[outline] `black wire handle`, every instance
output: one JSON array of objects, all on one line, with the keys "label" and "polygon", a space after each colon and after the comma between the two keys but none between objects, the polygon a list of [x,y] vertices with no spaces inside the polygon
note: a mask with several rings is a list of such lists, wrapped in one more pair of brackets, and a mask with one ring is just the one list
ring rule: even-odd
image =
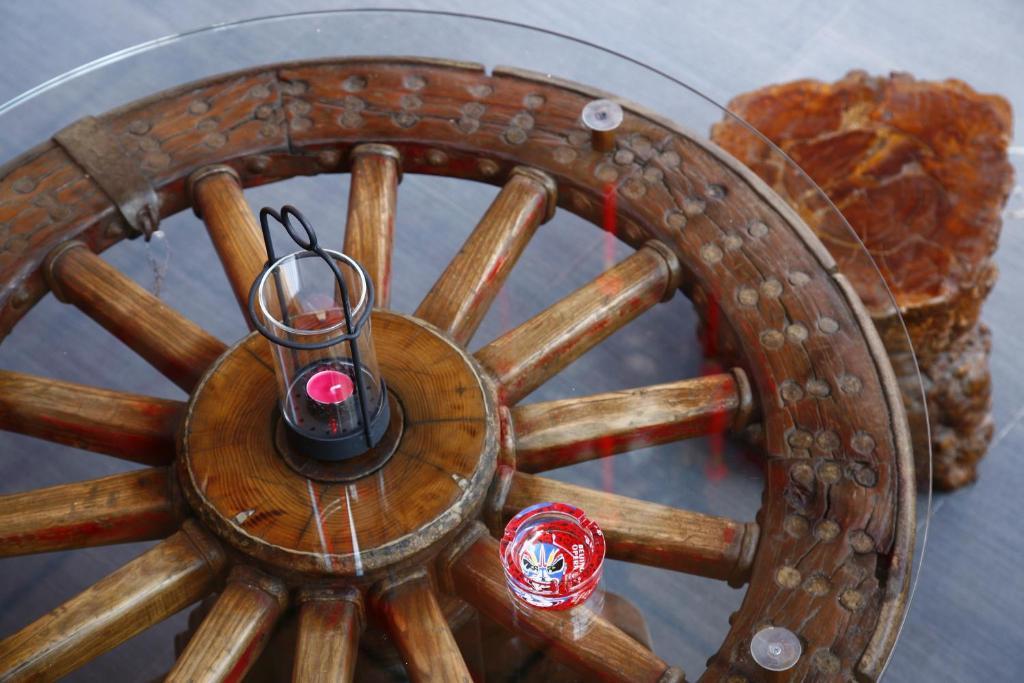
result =
[{"label": "black wire handle", "polygon": [[[374,294],[372,282],[360,264],[350,259],[349,264],[354,266],[360,275],[366,291],[366,303],[353,325],[351,306],[347,285],[342,274],[335,261],[319,244],[315,231],[299,210],[290,205],[284,205],[279,213],[268,207],[261,208],[260,220],[268,261],[250,289],[248,305],[250,318],[257,331],[272,342],[294,350],[321,350],[348,340],[358,394],[358,400],[363,431],[368,449],[373,446],[370,428],[370,417],[362,363],[356,341],[368,319],[373,306]],[[269,217],[282,225],[289,236],[302,250],[320,257],[330,268],[335,277],[342,296],[342,303],[347,333],[317,342],[299,342],[276,335],[262,322],[256,312],[256,300],[261,284],[277,260],[271,239]],[[275,271],[274,275],[282,316],[286,325],[292,327],[287,310],[279,273]],[[292,222],[292,218],[298,221],[305,235],[305,240],[297,231]]]},{"label": "black wire handle", "polygon": [[[273,342],[286,347],[299,350],[315,350],[327,348],[343,341],[352,341],[357,338],[369,317],[374,301],[374,290],[372,282],[361,265],[354,261],[349,261],[360,274],[366,289],[366,304],[353,324],[347,285],[334,259],[320,246],[315,231],[299,210],[290,205],[284,205],[279,213],[267,206],[260,210],[260,220],[268,261],[250,289],[248,304],[250,318],[257,331]],[[259,285],[277,260],[270,234],[269,218],[273,218],[283,226],[289,236],[302,250],[319,256],[331,269],[338,283],[341,292],[347,332],[343,335],[316,342],[299,342],[278,336],[265,325],[257,313],[256,301],[259,291]],[[292,327],[285,304],[279,275],[275,273],[275,282],[278,292],[282,315],[286,325]],[[305,235],[305,240],[292,223],[293,217],[299,222]]]}]

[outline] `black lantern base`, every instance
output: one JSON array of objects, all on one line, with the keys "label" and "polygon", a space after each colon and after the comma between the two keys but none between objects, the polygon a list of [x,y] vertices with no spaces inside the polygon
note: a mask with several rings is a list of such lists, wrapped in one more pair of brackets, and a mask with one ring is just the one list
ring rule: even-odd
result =
[{"label": "black lantern base", "polygon": [[317,436],[292,424],[285,416],[282,420],[289,448],[307,458],[333,462],[347,460],[365,454],[379,444],[388,428],[391,418],[387,387],[382,380],[381,385],[381,397],[377,412],[369,419],[368,440],[366,432],[361,427],[341,436]]},{"label": "black lantern base", "polygon": [[273,418],[274,445],[278,454],[290,468],[299,474],[310,479],[330,483],[356,481],[375,472],[385,465],[397,451],[401,443],[404,430],[404,410],[394,393],[389,393],[387,397],[389,405],[390,418],[384,435],[376,446],[364,454],[341,460],[324,460],[311,457],[307,452],[293,446],[292,431],[280,410],[275,408]]}]

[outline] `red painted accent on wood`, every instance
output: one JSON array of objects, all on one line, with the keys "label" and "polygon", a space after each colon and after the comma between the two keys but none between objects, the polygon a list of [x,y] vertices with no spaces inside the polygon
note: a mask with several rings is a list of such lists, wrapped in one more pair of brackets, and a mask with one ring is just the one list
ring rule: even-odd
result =
[{"label": "red painted accent on wood", "polygon": [[61,485],[39,490],[0,496],[0,557],[12,556],[163,538],[174,532],[181,520],[168,486],[168,474],[164,469],[138,470],[87,481]]},{"label": "red painted accent on wood", "polygon": [[617,236],[617,200],[616,187],[614,183],[606,183],[603,189],[603,227],[605,231],[604,250],[604,256],[606,267],[611,267],[614,263],[615,244]]},{"label": "red painted accent on wood", "polygon": [[625,446],[629,446],[624,450],[635,450],[683,438],[691,434],[710,433],[719,416],[724,419],[732,413],[724,410],[717,412],[705,419],[688,422],[683,429],[674,424],[665,424],[628,434],[603,436],[593,443],[579,445],[575,444],[546,451],[545,458],[552,464],[545,469],[554,469],[560,466],[577,462],[581,451],[595,452],[602,458],[623,451]]},{"label": "red painted accent on wood", "polygon": [[[705,464],[705,472],[708,479],[713,482],[721,481],[728,476],[729,469],[724,457],[726,433],[729,427],[729,415],[725,413],[717,413],[711,417],[708,427],[710,457]],[[706,360],[702,369],[702,375],[718,374],[723,371],[716,357],[721,322],[721,310],[716,296],[712,293],[708,293],[704,319],[704,326],[701,342]]]},{"label": "red painted accent on wood", "polygon": [[149,537],[157,529],[172,529],[177,520],[176,516],[168,512],[135,514],[102,522],[93,521],[45,528],[33,533],[6,535],[0,535],[0,545],[11,543],[17,545],[29,544],[56,545],[71,544],[77,540],[82,541],[82,545],[90,546],[135,540],[142,540]]},{"label": "red painted accent on wood", "polygon": [[235,665],[224,679],[225,683],[240,683],[243,679],[248,671],[254,658],[262,652],[265,642],[269,635],[269,628],[260,629],[241,655]]}]

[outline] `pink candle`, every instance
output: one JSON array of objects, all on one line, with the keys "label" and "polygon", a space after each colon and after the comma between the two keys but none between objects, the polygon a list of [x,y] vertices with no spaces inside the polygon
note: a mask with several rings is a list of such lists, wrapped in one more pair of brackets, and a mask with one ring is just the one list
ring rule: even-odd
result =
[{"label": "pink candle", "polygon": [[310,398],[319,403],[330,405],[341,403],[352,395],[354,391],[353,381],[347,374],[333,370],[324,370],[314,374],[307,382],[306,391]]}]

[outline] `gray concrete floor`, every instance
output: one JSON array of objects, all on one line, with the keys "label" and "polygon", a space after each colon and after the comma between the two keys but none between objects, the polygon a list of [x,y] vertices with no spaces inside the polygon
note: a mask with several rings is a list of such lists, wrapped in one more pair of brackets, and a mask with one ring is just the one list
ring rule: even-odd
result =
[{"label": "gray concrete floor", "polygon": [[[1024,56],[1018,45],[1024,25],[1024,4],[1013,0],[965,3],[948,0],[808,2],[661,3],[653,1],[576,3],[399,2],[387,5],[471,12],[549,28],[620,51],[681,79],[718,101],[766,83],[806,76],[835,79],[853,67],[879,73],[901,69],[926,78],[960,77],[982,91],[1000,92],[1016,106],[1018,128],[1024,111]],[[1013,508],[1024,485],[1024,470],[1017,461],[1024,446],[1024,337],[1019,333],[1024,242],[1021,227],[1024,195],[1013,197],[998,256],[1002,276],[983,313],[994,334],[995,414],[998,434],[974,487],[936,498],[921,581],[887,681],[1015,681],[1024,677],[1020,622],[1024,615],[1024,535]],[[229,19],[324,7],[323,3],[291,1],[137,3],[62,0],[46,3],[9,0],[0,7],[0,49],[0,102],[81,63],[145,40]],[[0,367],[176,398],[176,389],[92,323],[47,298],[0,348]],[[612,563],[608,588],[628,594],[646,611],[658,653],[696,673],[716,647],[742,594],[712,582]],[[494,190],[410,178],[402,185],[399,228],[409,236],[398,243],[395,300],[399,310],[411,310],[486,206]],[[710,483],[703,466],[705,445],[697,442],[673,451],[674,468],[652,483],[641,471],[666,457],[663,452],[638,453],[615,461],[616,489],[631,495],[737,517],[752,516],[760,497],[757,467],[737,452],[727,455],[729,477]],[[699,366],[695,345],[688,345],[693,318],[685,301],[678,300],[648,315],[545,388],[541,399],[606,389],[594,372],[622,353],[632,360],[626,384],[642,384],[694,372]],[[477,339],[481,342],[593,276],[603,267],[604,253],[587,228],[564,216],[543,240],[533,242],[509,284],[507,299],[495,308]],[[0,564],[0,634],[7,634],[53,607],[140,552],[142,545],[13,559]],[[166,223],[171,255],[164,290],[166,300],[227,341],[244,332],[201,226],[191,216],[179,215]],[[0,493],[100,476],[125,468],[122,463],[0,433]],[[71,678],[83,681],[142,681],[166,670],[171,660],[170,635],[183,627],[181,615],[96,660]],[[299,196],[321,226],[340,219],[344,210],[337,178],[318,178],[251,192],[254,204],[279,204]],[[142,243],[113,248],[106,258],[145,284],[151,280]],[[588,239],[595,245],[568,275],[552,257]],[[598,466],[564,474],[575,480],[599,485],[606,473]],[[51,132],[25,139],[0,129],[0,147],[12,150]],[[447,226],[429,241],[416,237],[417,227]],[[437,40],[436,55],[444,57],[445,41]],[[1013,157],[1019,173],[1024,172],[1019,152]],[[600,72],[589,81],[604,86]],[[666,606],[662,591],[676,596]],[[49,339],[43,354],[38,339]]]}]

